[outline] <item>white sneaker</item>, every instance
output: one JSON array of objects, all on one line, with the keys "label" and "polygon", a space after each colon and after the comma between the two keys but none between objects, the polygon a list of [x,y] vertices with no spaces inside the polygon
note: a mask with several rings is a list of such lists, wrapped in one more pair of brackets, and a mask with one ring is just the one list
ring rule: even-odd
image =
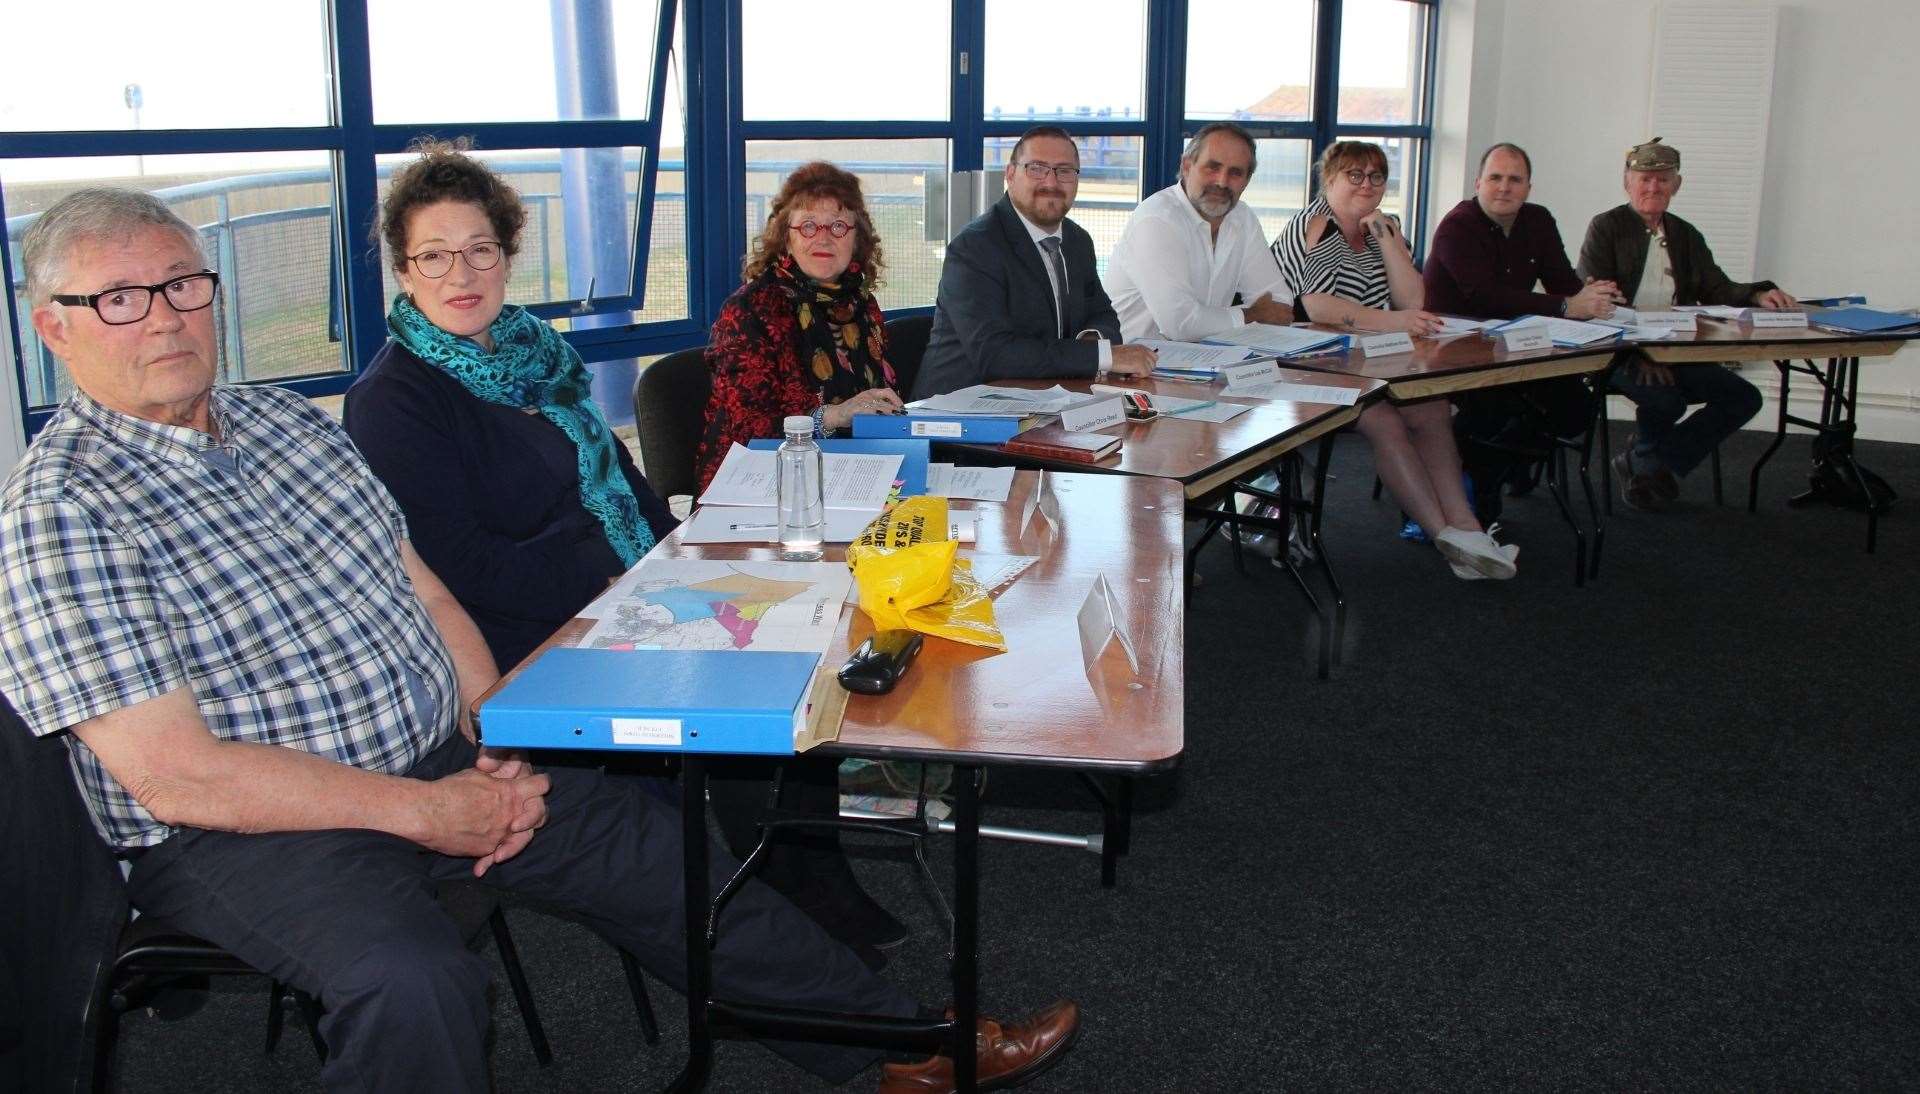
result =
[{"label": "white sneaker", "polygon": [[[1486,576],[1476,569],[1456,562],[1449,562],[1453,575],[1463,580],[1483,580]],[[1517,558],[1519,547],[1515,545],[1501,545],[1500,549],[1506,556],[1510,563]]]},{"label": "white sneaker", "polygon": [[1449,526],[1433,537],[1435,546],[1454,567],[1472,569],[1481,577],[1503,580],[1512,578],[1517,571],[1515,564],[1517,548],[1510,553],[1484,531],[1471,531]]}]

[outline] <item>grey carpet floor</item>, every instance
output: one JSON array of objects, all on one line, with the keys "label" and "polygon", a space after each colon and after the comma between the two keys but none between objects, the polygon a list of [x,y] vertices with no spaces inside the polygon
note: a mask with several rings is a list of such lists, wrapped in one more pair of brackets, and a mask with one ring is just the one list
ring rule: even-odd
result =
[{"label": "grey carpet floor", "polygon": [[[1783,505],[1804,478],[1806,439],[1793,439],[1767,470],[1759,513],[1711,505],[1702,472],[1672,514],[1616,513],[1597,583],[1572,586],[1569,537],[1544,495],[1509,501],[1503,524],[1523,550],[1516,581],[1459,583],[1431,550],[1399,542],[1391,503],[1372,501],[1365,446],[1343,437],[1330,490],[1329,542],[1354,606],[1345,664],[1325,683],[1312,677],[1310,628],[1299,596],[1264,561],[1237,574],[1224,547],[1208,550],[1188,615],[1188,750],[1181,770],[1140,788],[1134,847],[1115,891],[1101,891],[1092,857],[1062,849],[988,842],[983,855],[984,997],[993,1011],[1017,1012],[1069,994],[1086,1008],[1085,1033],[1073,1053],[1033,1089],[1069,1091],[1920,1088],[1919,737],[1916,728],[1920,447],[1862,443],[1862,457],[1911,497],[1884,519],[1879,554],[1865,555],[1859,514]],[[642,1046],[613,951],[583,929],[516,908],[511,917],[559,1061],[536,1069],[505,987],[497,991],[492,1062],[501,1091],[656,1090],[676,1071],[685,1036],[679,997],[655,984],[664,1043]],[[317,1066],[297,1027],[271,1057],[260,1053],[264,988],[245,982],[218,986],[204,1010],[178,1022],[131,1016],[121,1039],[122,1090],[137,1091],[305,1090],[317,1087]],[[873,891],[917,929],[891,972],[928,1001],[943,998],[938,928],[899,854],[863,845],[857,867]],[[1099,815],[1074,783],[1055,775],[998,771],[987,786],[990,823],[1091,831]],[[722,1044],[711,1090],[826,1090],[751,1042]],[[1748,433],[1727,444],[1728,492],[1737,503],[1762,438]]]}]

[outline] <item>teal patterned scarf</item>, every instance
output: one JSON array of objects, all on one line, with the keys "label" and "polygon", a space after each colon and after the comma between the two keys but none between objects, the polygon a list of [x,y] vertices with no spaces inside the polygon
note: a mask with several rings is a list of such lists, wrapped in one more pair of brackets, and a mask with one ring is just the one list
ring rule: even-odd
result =
[{"label": "teal patterned scarf", "polygon": [[561,430],[576,447],[579,472],[579,490],[583,506],[600,521],[610,545],[629,568],[652,548],[656,540],[618,463],[613,435],[590,395],[590,380],[579,354],[547,324],[518,306],[506,305],[488,329],[495,349],[488,353],[471,340],[448,333],[430,322],[404,294],[396,297],[387,320],[392,335],[417,358],[457,379],[472,395],[491,403],[535,410]]}]

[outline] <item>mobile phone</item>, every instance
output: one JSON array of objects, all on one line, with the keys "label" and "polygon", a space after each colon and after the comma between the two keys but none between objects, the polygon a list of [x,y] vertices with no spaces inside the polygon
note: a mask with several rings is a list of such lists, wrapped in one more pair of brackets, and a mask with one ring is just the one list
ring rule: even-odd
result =
[{"label": "mobile phone", "polygon": [[923,637],[920,633],[904,629],[878,631],[867,638],[840,668],[837,680],[849,691],[875,695],[888,693],[905,673],[921,648]]}]

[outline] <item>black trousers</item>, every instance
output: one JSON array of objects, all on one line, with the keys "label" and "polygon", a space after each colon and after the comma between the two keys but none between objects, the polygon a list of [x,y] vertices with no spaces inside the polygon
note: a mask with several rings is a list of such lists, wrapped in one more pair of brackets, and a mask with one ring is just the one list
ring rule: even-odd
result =
[{"label": "black trousers", "polygon": [[[316,995],[325,1010],[321,1028],[330,1050],[322,1077],[329,1089],[485,1092],[486,962],[465,948],[452,922],[431,895],[434,882],[471,876],[472,860],[439,854],[400,838],[362,829],[252,835],[184,829],[136,859],[128,884],[134,905],[222,946],[264,972]],[[685,990],[681,823],[673,792],[655,780],[573,768],[551,768],[547,824],[519,856],[488,871],[481,882],[556,905],[632,952],[651,973]],[[858,958],[772,890],[751,881],[726,906],[712,968],[715,994],[731,999],[907,1017],[919,1013],[913,998],[868,970]],[[769,1041],[769,1047],[825,1079],[844,1082],[880,1055],[864,1048]],[[457,735],[422,759],[408,777],[434,780],[472,765],[475,748]],[[733,857],[712,846],[714,888],[731,872]]]}]

